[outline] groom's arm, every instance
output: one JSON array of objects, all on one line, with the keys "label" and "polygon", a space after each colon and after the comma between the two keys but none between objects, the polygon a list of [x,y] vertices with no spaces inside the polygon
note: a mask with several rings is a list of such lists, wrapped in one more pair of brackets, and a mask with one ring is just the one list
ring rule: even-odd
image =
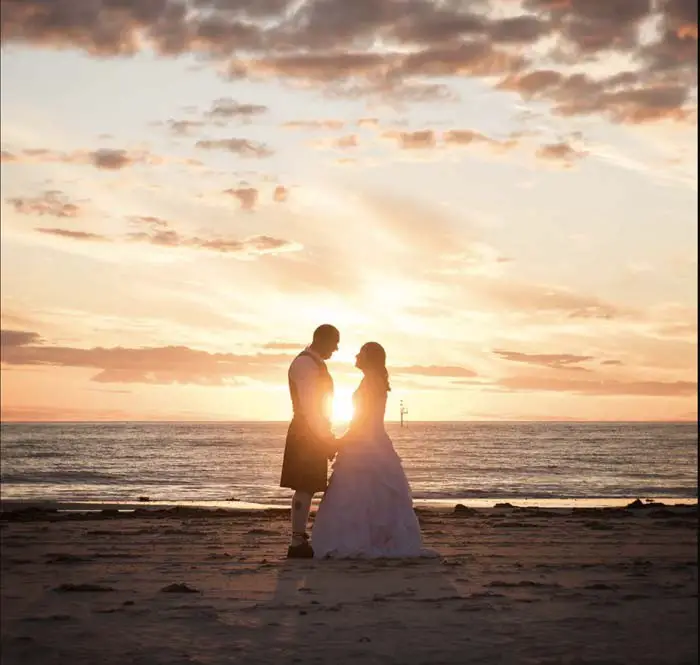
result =
[{"label": "groom's arm", "polygon": [[312,433],[321,441],[330,443],[334,438],[331,429],[331,424],[318,407],[317,393],[319,388],[319,382],[318,378],[319,372],[317,365],[310,357],[300,357],[293,362],[289,371],[289,379],[295,386],[302,413]]}]

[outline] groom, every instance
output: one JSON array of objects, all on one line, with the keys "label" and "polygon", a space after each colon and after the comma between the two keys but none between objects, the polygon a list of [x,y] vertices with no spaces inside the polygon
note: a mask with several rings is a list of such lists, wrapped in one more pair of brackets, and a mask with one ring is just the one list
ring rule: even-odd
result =
[{"label": "groom", "polygon": [[295,490],[292,502],[292,540],[287,553],[287,558],[313,558],[313,550],[308,541],[306,530],[313,494],[326,490],[328,458],[333,455],[335,438],[331,432],[330,407],[333,394],[333,382],[325,363],[338,348],[340,333],[334,326],[323,324],[314,331],[312,343],[293,360],[288,371],[289,386],[294,414],[287,433],[280,486]]}]

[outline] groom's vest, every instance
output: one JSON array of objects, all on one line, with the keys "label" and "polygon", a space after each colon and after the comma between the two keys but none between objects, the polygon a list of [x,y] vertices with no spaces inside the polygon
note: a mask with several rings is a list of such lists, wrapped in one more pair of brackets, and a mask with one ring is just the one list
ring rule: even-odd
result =
[{"label": "groom's vest", "polygon": [[[296,357],[299,358],[306,356],[313,360],[319,370],[313,404],[309,404],[307,408],[312,408],[317,413],[321,413],[326,419],[330,419],[330,409],[334,388],[333,381],[325,364],[308,351],[303,351]],[[296,385],[289,378],[289,387],[293,408],[294,418],[303,418],[305,414],[303,412]]]}]

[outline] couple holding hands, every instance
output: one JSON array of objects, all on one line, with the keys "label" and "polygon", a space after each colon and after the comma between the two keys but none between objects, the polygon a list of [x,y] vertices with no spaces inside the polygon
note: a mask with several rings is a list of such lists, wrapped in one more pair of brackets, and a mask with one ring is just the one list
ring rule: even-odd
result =
[{"label": "couple holding hands", "polygon": [[[355,366],[365,375],[353,395],[353,417],[345,434],[337,440],[331,430],[330,409],[333,393],[333,382],[325,363],[338,348],[341,333],[333,326],[324,323],[314,331],[312,342],[291,363],[288,374],[290,392],[294,414],[287,433],[280,485],[294,490],[292,505],[292,541],[288,549],[287,558],[398,558],[436,555],[422,548],[420,529],[413,507],[411,490],[400,460],[385,429],[384,423],[387,395],[391,389],[386,364],[386,354],[382,346],[374,342],[364,344],[357,355]],[[306,533],[313,494],[324,492],[315,520],[311,537]],[[333,460],[331,479],[327,478],[329,460]]]}]

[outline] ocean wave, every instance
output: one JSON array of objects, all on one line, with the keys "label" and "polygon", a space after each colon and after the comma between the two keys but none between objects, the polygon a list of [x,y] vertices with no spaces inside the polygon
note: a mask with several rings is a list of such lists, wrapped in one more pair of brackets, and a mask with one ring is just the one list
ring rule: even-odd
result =
[{"label": "ocean wave", "polygon": [[532,488],[512,489],[502,490],[497,488],[480,490],[469,489],[444,491],[439,489],[424,491],[413,491],[413,498],[421,500],[478,499],[570,499],[611,498],[644,497],[649,496],[673,498],[698,498],[698,487],[681,486],[677,487],[669,487],[648,485],[636,487],[625,487],[614,491],[597,489],[593,488],[588,491],[573,491],[564,487],[557,490],[545,491]]},{"label": "ocean wave", "polygon": [[[490,424],[484,428],[471,423],[435,423],[413,426],[410,432],[391,426],[392,437],[417,500],[482,499],[486,500],[619,498],[644,497],[690,498],[698,496],[696,424],[641,424],[612,426],[605,424]],[[3,425],[0,446],[3,463],[0,479],[4,496],[31,498],[109,497],[128,501],[143,496],[164,500],[225,500],[231,497],[254,502],[281,501],[287,505],[291,493],[278,487],[286,425],[254,424],[129,424],[83,424],[79,425]]]},{"label": "ocean wave", "polygon": [[112,474],[90,471],[74,471],[48,471],[44,472],[40,471],[31,472],[3,473],[0,476],[0,483],[5,484],[59,484],[74,483],[83,481],[97,481],[110,484],[123,482],[123,478]]}]

